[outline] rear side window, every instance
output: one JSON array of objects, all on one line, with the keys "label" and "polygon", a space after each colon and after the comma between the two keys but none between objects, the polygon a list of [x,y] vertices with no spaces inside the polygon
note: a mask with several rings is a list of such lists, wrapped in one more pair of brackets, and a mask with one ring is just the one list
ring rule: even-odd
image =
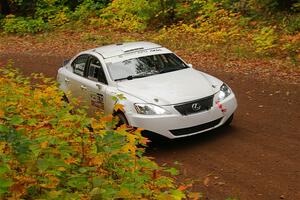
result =
[{"label": "rear side window", "polygon": [[84,76],[86,66],[88,59],[88,55],[81,55],[79,56],[72,62],[73,72],[78,75],[83,76]]},{"label": "rear side window", "polygon": [[102,83],[107,84],[107,80],[104,71],[100,62],[98,59],[92,56],[91,55],[90,60],[87,75],[88,78],[92,80],[101,82]]}]

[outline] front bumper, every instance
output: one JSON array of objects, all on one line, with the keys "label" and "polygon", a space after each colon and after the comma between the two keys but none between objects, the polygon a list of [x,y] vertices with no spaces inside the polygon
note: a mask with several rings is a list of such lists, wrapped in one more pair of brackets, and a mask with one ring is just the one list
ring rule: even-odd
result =
[{"label": "front bumper", "polygon": [[173,114],[163,115],[143,115],[135,113],[127,113],[126,116],[130,125],[134,127],[140,127],[146,130],[157,133],[171,139],[189,136],[201,133],[218,127],[224,124],[231,115],[233,114],[237,107],[237,102],[235,97],[233,93],[217,105],[215,98],[212,106],[209,110],[193,114],[187,115],[181,115],[174,107],[174,105],[166,106],[162,106]]}]

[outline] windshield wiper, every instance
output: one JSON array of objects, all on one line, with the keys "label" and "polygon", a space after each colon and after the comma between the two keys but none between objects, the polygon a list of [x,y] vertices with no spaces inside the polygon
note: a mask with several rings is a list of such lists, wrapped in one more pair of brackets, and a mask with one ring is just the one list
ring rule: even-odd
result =
[{"label": "windshield wiper", "polygon": [[159,71],[159,74],[170,72],[179,70],[188,68],[189,67],[186,67],[182,68],[165,68]]},{"label": "windshield wiper", "polygon": [[116,79],[113,81],[126,80],[130,80],[138,78],[141,78],[153,75],[155,74],[140,74],[138,75],[132,75],[122,78]]}]

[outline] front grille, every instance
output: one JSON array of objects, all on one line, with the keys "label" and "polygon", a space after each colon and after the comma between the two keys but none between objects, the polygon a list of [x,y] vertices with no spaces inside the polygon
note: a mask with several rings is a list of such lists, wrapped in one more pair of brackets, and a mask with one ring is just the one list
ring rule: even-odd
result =
[{"label": "front grille", "polygon": [[194,133],[202,131],[216,126],[221,122],[222,118],[219,118],[219,119],[203,124],[191,127],[180,129],[170,130],[171,133],[176,136],[180,136]]},{"label": "front grille", "polygon": [[[214,95],[212,95],[204,98],[189,102],[174,106],[175,109],[183,115],[187,115],[200,112],[207,110],[208,110],[212,107],[213,103],[213,99]],[[196,103],[198,105],[196,105],[198,109],[193,108],[193,104],[195,106]]]}]

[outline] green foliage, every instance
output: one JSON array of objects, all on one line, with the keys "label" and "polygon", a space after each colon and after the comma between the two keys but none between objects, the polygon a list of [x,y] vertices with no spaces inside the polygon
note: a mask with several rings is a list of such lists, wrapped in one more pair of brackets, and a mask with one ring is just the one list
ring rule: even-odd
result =
[{"label": "green foliage", "polygon": [[284,31],[289,34],[295,34],[299,33],[300,29],[300,14],[298,14],[289,16],[283,18],[282,23],[281,22]]},{"label": "green foliage", "polygon": [[277,46],[276,40],[277,42],[278,37],[274,31],[274,29],[270,27],[263,27],[253,38],[254,45],[257,53],[267,53],[269,52]]},{"label": "green foliage", "polygon": [[19,17],[15,17],[14,15],[8,15],[3,21],[3,28],[5,32],[10,33],[22,33],[20,34],[29,33],[35,33],[40,32],[44,30],[48,29],[48,25],[40,18],[35,19]]},{"label": "green foliage", "polygon": [[197,1],[193,1],[190,3],[183,1],[185,2],[177,3],[176,8],[176,18],[180,21],[188,22],[191,21],[197,17],[199,9],[201,8],[202,4]]},{"label": "green foliage", "polygon": [[297,9],[298,4],[297,1],[299,0],[222,0],[218,2],[222,2],[227,9],[231,9],[240,12],[245,15],[253,15],[255,16],[260,15],[264,15],[270,13],[274,14],[279,11],[286,11],[290,12],[298,10]]},{"label": "green foliage", "polygon": [[101,9],[102,9],[107,6],[107,4],[110,2],[107,0],[83,0],[83,2],[79,5],[76,8],[74,12],[71,16],[73,19],[78,20],[85,20],[89,18],[90,17],[97,17],[100,15]]},{"label": "green foliage", "polygon": [[129,30],[142,30],[147,27],[147,23],[155,14],[157,10],[157,1],[137,0],[115,0],[107,7],[102,10],[102,14],[100,16],[103,22],[108,25],[108,24],[117,28]]},{"label": "green foliage", "polygon": [[283,52],[287,52],[288,57],[291,59],[292,63],[296,64],[300,62],[300,34],[293,36],[286,35],[282,41],[281,50]]},{"label": "green foliage", "polygon": [[59,26],[63,25],[69,21],[69,12],[70,12],[68,7],[64,5],[67,1],[67,0],[62,1],[58,0],[38,0],[36,4],[36,8],[35,17],[41,18],[48,23],[53,26]]},{"label": "green foliage", "polygon": [[298,1],[299,2],[295,2],[292,7],[292,10],[296,12],[299,12],[300,10],[300,2]]},{"label": "green foliage", "polygon": [[193,5],[197,5],[197,16],[199,16],[192,21],[194,22],[186,23],[182,23],[161,29],[158,36],[154,38],[156,41],[169,44],[167,46],[175,46],[180,48],[178,41],[183,45],[182,48],[190,48],[197,47],[191,50],[206,50],[222,45],[232,42],[233,43],[237,41],[241,38],[241,32],[238,24],[239,20],[239,15],[230,11],[226,10],[220,5],[211,0],[208,1],[204,0],[195,0]]},{"label": "green foliage", "polygon": [[33,75],[34,81],[40,84],[31,85],[31,80],[22,76],[14,69],[7,67],[0,67],[0,187],[0,198],[5,199],[110,199],[181,199],[186,196],[180,189],[176,189],[173,179],[164,175],[168,172],[174,175],[178,173],[174,168],[169,169],[158,166],[155,162],[142,155],[144,150],[141,146],[146,144],[147,140],[140,135],[141,130],[132,130],[124,126],[116,129],[115,125],[118,121],[112,116],[102,116],[96,119],[87,118],[84,110],[76,109],[72,106],[75,102],[68,104],[62,100],[62,93],[58,89],[54,81],[39,74]]},{"label": "green foliage", "polygon": [[297,5],[298,0],[283,0],[285,1],[279,0],[255,0],[255,3],[259,5],[262,9],[270,10],[270,11],[287,10],[292,10],[295,5]]}]

